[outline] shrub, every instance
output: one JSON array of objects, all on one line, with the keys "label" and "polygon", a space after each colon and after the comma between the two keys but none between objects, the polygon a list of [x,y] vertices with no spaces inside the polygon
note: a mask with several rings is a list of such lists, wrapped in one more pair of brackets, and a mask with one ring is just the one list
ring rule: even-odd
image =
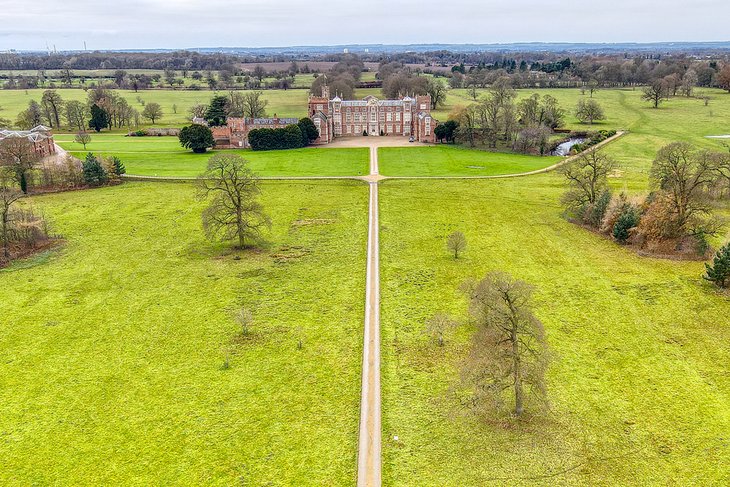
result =
[{"label": "shrub", "polygon": [[587,221],[591,226],[599,228],[605,216],[611,201],[612,196],[610,191],[606,188],[601,194],[594,204],[589,207],[586,216]]},{"label": "shrub", "polygon": [[181,129],[178,136],[182,147],[190,149],[195,153],[205,153],[207,149],[213,147],[214,143],[214,139],[210,128],[204,125],[198,124],[192,124]]},{"label": "shrub", "polygon": [[91,186],[97,186],[105,184],[108,180],[108,174],[99,160],[95,157],[93,153],[88,153],[85,160],[82,164],[82,170],[85,183]]},{"label": "shrub", "polygon": [[254,129],[249,132],[248,137],[249,144],[253,150],[278,150],[298,148],[304,146],[302,131],[298,124],[293,124],[284,128],[272,129],[265,128],[261,129]]},{"label": "shrub", "polygon": [[634,208],[629,206],[618,218],[613,227],[613,235],[616,240],[621,243],[625,243],[631,235],[631,230],[639,225],[640,217],[637,210]]},{"label": "shrub", "polygon": [[724,288],[730,287],[730,242],[719,249],[714,258],[712,264],[705,264],[706,268],[706,273],[703,277],[707,280],[712,282],[718,286]]}]

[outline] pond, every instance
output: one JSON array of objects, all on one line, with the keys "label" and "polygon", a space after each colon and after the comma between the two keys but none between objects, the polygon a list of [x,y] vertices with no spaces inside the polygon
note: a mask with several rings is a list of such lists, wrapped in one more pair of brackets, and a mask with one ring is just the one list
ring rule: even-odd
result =
[{"label": "pond", "polygon": [[577,144],[583,143],[586,139],[582,137],[574,137],[558,145],[551,153],[551,155],[558,156],[567,156],[570,152],[573,146]]}]

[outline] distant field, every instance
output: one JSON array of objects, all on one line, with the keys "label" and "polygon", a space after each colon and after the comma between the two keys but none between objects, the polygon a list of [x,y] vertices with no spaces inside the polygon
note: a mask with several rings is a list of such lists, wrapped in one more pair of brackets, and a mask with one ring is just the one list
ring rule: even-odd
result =
[{"label": "distant field", "polygon": [[563,158],[550,156],[545,157],[475,150],[456,146],[438,145],[426,147],[380,148],[379,153],[380,173],[387,176],[477,176],[508,174],[526,172],[544,168],[559,162]]},{"label": "distant field", "polygon": [[[263,183],[262,201],[274,224],[262,251],[232,252],[226,245],[207,242],[202,233],[199,203],[191,184],[127,183],[121,186],[32,198],[67,241],[63,248],[0,271],[0,356],[0,430],[2,434],[0,485],[148,485],[159,484],[252,485],[349,485],[354,484],[358,427],[367,214],[367,186],[359,182]],[[252,337],[243,337],[231,314],[242,307],[252,309],[255,319]],[[228,354],[230,369],[221,369]]]},{"label": "distant field", "polygon": [[[208,159],[218,151],[209,151],[204,154],[197,154],[181,148],[177,137],[129,137],[113,134],[92,135],[92,142],[87,145],[87,151],[102,155],[116,155],[124,162],[128,174],[154,176],[171,176],[194,177],[203,172]],[[225,153],[237,153],[250,161],[252,170],[261,176],[354,176],[367,174],[369,166],[368,149],[364,148],[341,149],[317,148],[309,148],[279,151],[226,150]],[[86,153],[81,145],[74,142],[71,135],[58,137],[59,144],[74,155],[83,159]]]},{"label": "distant field", "polygon": [[[207,90],[196,91],[149,90],[136,92],[129,90],[117,90],[128,102],[131,106],[141,112],[145,108],[137,100],[138,95],[144,102],[156,102],[160,104],[164,114],[163,118],[154,125],[145,124],[142,126],[167,127],[179,127],[190,123],[191,116],[187,109],[196,104],[207,104],[214,95],[229,93],[224,90],[218,92]],[[307,115],[308,90],[265,90],[263,98],[268,101],[267,112],[271,117],[275,114],[280,117],[302,117]],[[0,90],[0,116],[14,121],[20,111],[26,109],[30,100],[39,101],[42,95],[42,89],[24,91],[20,90]],[[87,100],[87,94],[84,90],[74,89],[57,89],[64,100]],[[173,110],[173,105],[177,105],[177,114]]]},{"label": "distant field", "polygon": [[[563,485],[727,485],[730,481],[729,417],[730,302],[701,279],[703,263],[666,261],[644,258],[561,219],[559,178],[554,174],[507,180],[473,181],[385,181],[380,188],[381,217],[383,448],[384,477],[390,486]],[[479,277],[497,268],[536,285],[536,314],[544,323],[555,360],[547,375],[552,412],[548,417],[513,426],[496,425],[466,414],[451,388],[458,383],[460,362],[467,352],[471,327],[465,326],[448,336],[444,348],[436,347],[423,332],[426,320],[437,312],[447,312],[464,322],[467,302],[457,289],[466,277]],[[468,243],[464,257],[456,261],[445,249],[445,237],[454,230],[464,231]]]}]

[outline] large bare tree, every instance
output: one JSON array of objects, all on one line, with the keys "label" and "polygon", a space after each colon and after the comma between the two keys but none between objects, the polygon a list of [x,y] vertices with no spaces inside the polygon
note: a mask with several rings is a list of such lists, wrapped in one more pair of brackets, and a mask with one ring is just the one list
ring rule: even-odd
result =
[{"label": "large bare tree", "polygon": [[671,211],[670,220],[673,224],[673,231],[667,236],[679,236],[687,231],[689,226],[698,218],[711,214],[711,209],[707,201],[706,190],[716,182],[720,165],[724,158],[724,154],[701,150],[694,150],[690,144],[685,142],[675,142],[667,145],[660,149],[652,165],[650,173],[650,178],[654,188],[663,191],[668,199],[669,207]]},{"label": "large bare tree", "polygon": [[616,162],[599,148],[583,152],[573,161],[561,166],[560,171],[567,181],[569,190],[563,195],[562,201],[573,215],[584,218],[587,210],[594,206],[600,197],[608,188],[608,176],[616,167]]},{"label": "large bare tree", "polygon": [[10,174],[15,181],[20,186],[22,193],[27,193],[28,179],[28,174],[37,164],[40,158],[33,148],[33,144],[27,138],[21,137],[11,137],[3,140],[0,144],[0,169]]},{"label": "large bare tree", "polygon": [[533,287],[502,272],[490,272],[483,280],[465,283],[464,287],[469,298],[469,311],[478,329],[473,336],[471,351],[463,366],[462,377],[466,385],[473,389],[473,405],[480,408],[486,400],[500,408],[506,403],[513,403],[513,414],[518,417],[522,415],[528,402],[533,399],[540,405],[546,405],[547,398],[545,376],[549,355],[542,323],[533,315],[531,302]]},{"label": "large bare tree", "polygon": [[4,261],[10,261],[10,255],[9,247],[10,239],[10,229],[12,222],[12,209],[15,203],[24,196],[22,192],[15,188],[11,187],[6,179],[0,177],[0,240],[2,240]]},{"label": "large bare tree", "polygon": [[247,243],[261,238],[262,229],[270,227],[271,222],[257,199],[260,193],[259,180],[249,167],[248,162],[239,155],[228,153],[219,153],[209,159],[206,171],[198,177],[199,198],[209,200],[209,205],[203,212],[202,217],[205,233],[210,239],[237,240],[239,248],[244,248]]},{"label": "large bare tree", "polygon": [[669,93],[667,83],[662,79],[657,79],[650,84],[644,87],[642,97],[643,100],[651,102],[654,108],[658,108],[659,104],[668,98]]}]

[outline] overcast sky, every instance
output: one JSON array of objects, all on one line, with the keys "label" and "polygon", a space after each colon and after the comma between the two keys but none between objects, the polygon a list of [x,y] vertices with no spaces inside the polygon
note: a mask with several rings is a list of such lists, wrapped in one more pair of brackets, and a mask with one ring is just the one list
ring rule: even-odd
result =
[{"label": "overcast sky", "polygon": [[252,47],[380,43],[387,44],[444,43],[572,42],[730,41],[730,0],[611,0],[607,1],[567,0],[239,0],[0,0],[0,49],[44,49],[55,45],[58,50],[82,49],[85,40],[89,49],[216,47]]}]

